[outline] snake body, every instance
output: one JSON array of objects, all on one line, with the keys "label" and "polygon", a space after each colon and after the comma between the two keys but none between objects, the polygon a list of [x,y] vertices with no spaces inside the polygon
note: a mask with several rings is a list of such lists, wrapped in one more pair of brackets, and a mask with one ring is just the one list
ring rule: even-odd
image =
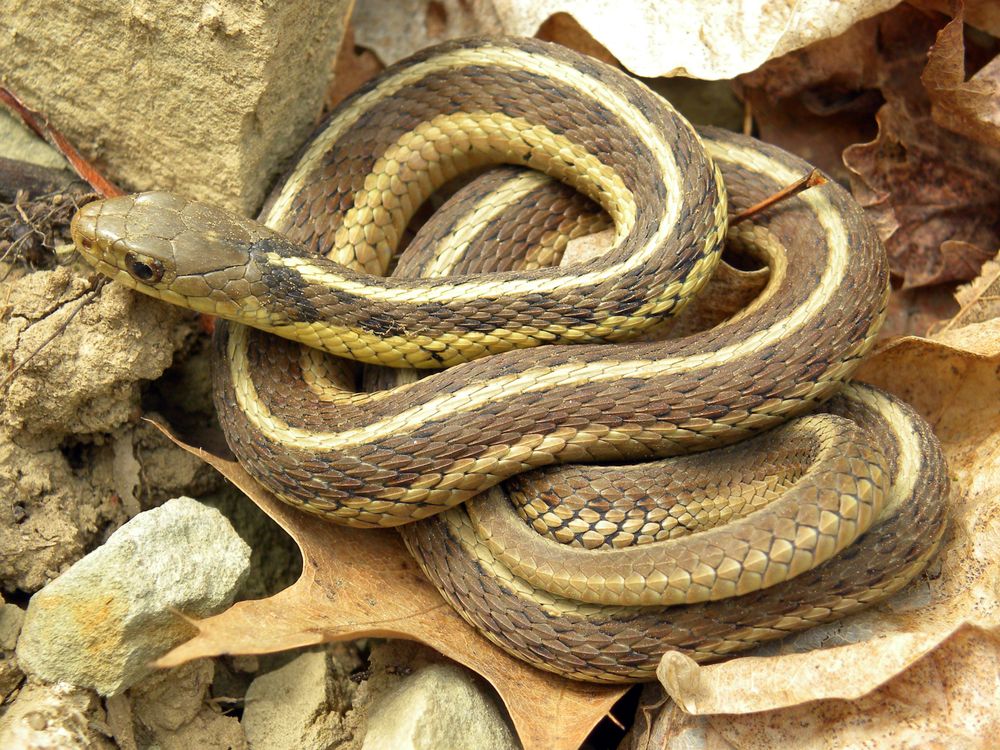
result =
[{"label": "snake body", "polygon": [[[151,295],[238,321],[217,328],[216,404],[230,445],[242,464],[280,498],[336,521],[359,526],[392,526],[437,515],[523,472],[557,464],[659,458],[730,445],[806,412],[835,394],[870,348],[884,313],[888,287],[886,254],[855,203],[834,183],[811,189],[751,223],[726,229],[726,207],[744,208],[807,173],[808,165],[770,146],[716,131],[699,135],[650,91],[608,66],[538,41],[473,39],[436,47],[390,69],[347,101],[313,139],[265,207],[260,224],[161,192],[88,204],[73,221],[75,243],[99,270]],[[645,679],[666,647],[717,656],[801,626],[885,596],[919,571],[939,540],[944,489],[939,454],[916,417],[886,397],[855,389],[837,409],[865,418],[813,417],[783,429],[795,447],[779,450],[769,436],[715,458],[676,458],[677,493],[707,505],[706,476],[726,472],[741,486],[755,482],[748,450],[783,461],[779,503],[751,494],[732,524],[673,539],[671,529],[628,531],[627,511],[599,512],[598,535],[621,523],[609,550],[576,549],[560,541],[594,544],[594,538],[532,539],[489,496],[404,530],[408,545],[444,594],[493,639],[540,665],[586,680]],[[577,189],[603,208],[615,226],[615,246],[603,257],[569,269],[540,267],[560,254],[565,237],[598,220],[581,208],[572,226],[511,239],[528,247],[518,270],[456,276],[477,247],[496,245],[506,205],[533,206],[537,216],[554,216],[551,189],[528,178],[499,197],[467,200],[414,241],[432,260],[422,278],[384,278],[413,212],[443,183],[470,169],[503,162],[534,168]],[[725,239],[767,261],[771,273],[763,293],[743,312],[699,335],[664,341],[638,341],[685,307],[713,273]],[[891,555],[889,578],[863,581],[867,593],[817,594],[800,582],[844,563],[869,525],[927,499],[936,522],[905,555]],[[353,376],[333,354],[396,367],[451,368],[375,394],[353,393]],[[670,636],[648,618],[673,619],[681,603],[701,614]],[[547,469],[550,486],[581,485],[579,469]],[[678,510],[682,525],[699,531],[698,511]],[[901,500],[887,486],[903,475]],[[559,516],[541,511],[535,528]],[[718,622],[738,634],[719,636]]]}]

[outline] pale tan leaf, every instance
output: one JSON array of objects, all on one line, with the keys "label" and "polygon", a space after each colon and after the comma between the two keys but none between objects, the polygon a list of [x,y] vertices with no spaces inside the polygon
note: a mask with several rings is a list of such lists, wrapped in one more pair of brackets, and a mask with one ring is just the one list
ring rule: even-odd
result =
[{"label": "pale tan leaf", "polygon": [[997,710],[997,695],[1000,685],[996,664],[1000,661],[1000,640],[995,633],[966,627],[881,687],[857,700],[821,700],[776,710],[743,715],[714,714],[690,716],[671,701],[657,712],[658,697],[650,690],[639,714],[638,730],[622,748],[632,750],[772,750],[779,747],[800,750],[828,750],[844,748],[871,748],[875,750],[910,750],[917,748],[992,750],[1000,733],[1000,714]]},{"label": "pale tan leaf", "polygon": [[996,257],[983,265],[979,276],[968,284],[960,286],[955,293],[955,298],[960,307],[959,312],[939,329],[941,333],[974,323],[979,323],[1000,317],[1000,252]]}]

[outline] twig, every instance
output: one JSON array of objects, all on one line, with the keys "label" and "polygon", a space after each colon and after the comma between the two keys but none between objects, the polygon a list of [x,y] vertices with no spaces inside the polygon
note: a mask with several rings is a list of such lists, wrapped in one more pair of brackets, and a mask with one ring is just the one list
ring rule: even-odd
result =
[{"label": "twig", "polygon": [[102,276],[95,284],[93,288],[84,294],[79,300],[80,302],[46,339],[41,342],[38,347],[12,369],[0,382],[0,393],[12,381],[16,374],[58,336],[62,334],[75,317],[97,294],[108,280]]},{"label": "twig", "polygon": [[86,181],[104,198],[122,195],[123,191],[100,174],[56,128],[50,125],[45,117],[27,107],[7,87],[0,87],[0,102],[5,104],[20,117],[23,122],[40,137],[47,141],[60,151],[80,177]]},{"label": "twig", "polygon": [[826,184],[828,180],[819,170],[814,168],[808,174],[756,204],[742,211],[731,217],[729,222],[730,227],[755,215],[767,208],[779,202],[795,195],[809,188]]}]

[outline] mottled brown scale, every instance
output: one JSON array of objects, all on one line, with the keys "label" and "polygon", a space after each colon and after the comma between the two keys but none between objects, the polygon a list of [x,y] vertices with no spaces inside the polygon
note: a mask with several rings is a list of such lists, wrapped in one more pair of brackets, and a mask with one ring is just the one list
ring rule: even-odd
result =
[{"label": "mottled brown scale", "polygon": [[[550,467],[512,477],[503,485],[520,517],[540,534],[561,543],[592,549],[607,545],[621,547],[674,539],[728,523],[767,506],[791,487],[806,471],[815,457],[815,443],[778,428],[745,443],[747,450],[725,449],[667,461],[647,462],[638,467],[622,466],[581,465],[570,471],[562,467]],[[725,463],[726,472],[719,472],[719,464]]]}]

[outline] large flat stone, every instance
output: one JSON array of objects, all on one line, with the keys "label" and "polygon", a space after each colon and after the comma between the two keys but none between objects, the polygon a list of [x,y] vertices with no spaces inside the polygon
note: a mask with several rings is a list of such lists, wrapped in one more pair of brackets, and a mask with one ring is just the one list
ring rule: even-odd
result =
[{"label": "large flat stone", "polygon": [[96,159],[107,175],[129,189],[165,188],[247,212],[255,210],[286,157],[293,153],[316,121],[351,3],[347,0],[294,0],[262,3],[255,0],[94,0],[84,3],[53,4],[0,0],[0,79],[32,107],[46,114],[86,155]]}]

